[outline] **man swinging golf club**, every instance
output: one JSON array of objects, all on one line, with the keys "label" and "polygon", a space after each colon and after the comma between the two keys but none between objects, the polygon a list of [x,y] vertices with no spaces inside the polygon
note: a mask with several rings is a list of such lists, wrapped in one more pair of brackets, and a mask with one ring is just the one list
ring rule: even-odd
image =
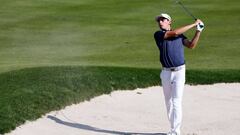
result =
[{"label": "man swinging golf club", "polygon": [[[155,40],[160,52],[160,61],[162,65],[162,70],[160,76],[162,83],[163,91],[165,98],[165,103],[166,105],[168,118],[170,122],[171,129],[168,135],[180,135],[180,130],[182,118],[182,99],[185,81],[185,69],[184,50],[184,46],[188,48],[192,48],[196,47],[198,41],[202,30],[204,29],[204,25],[202,21],[197,18],[194,23],[175,29],[171,29],[172,18],[167,14],[163,13],[156,17],[156,20],[161,30],[155,32],[154,36]],[[189,40],[182,34],[185,32],[196,27],[196,31],[195,34],[191,40]]]}]

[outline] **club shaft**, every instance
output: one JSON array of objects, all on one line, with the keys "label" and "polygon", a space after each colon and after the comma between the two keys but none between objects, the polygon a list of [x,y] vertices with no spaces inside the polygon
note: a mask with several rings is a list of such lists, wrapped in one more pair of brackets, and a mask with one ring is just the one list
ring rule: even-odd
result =
[{"label": "club shaft", "polygon": [[198,20],[197,19],[185,6],[179,1],[176,2],[183,8],[185,12],[191,16],[194,20]]}]

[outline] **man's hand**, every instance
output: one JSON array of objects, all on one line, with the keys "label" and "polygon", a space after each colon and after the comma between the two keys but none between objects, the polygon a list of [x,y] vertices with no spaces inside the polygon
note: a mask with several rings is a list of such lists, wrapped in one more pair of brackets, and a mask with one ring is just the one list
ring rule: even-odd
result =
[{"label": "man's hand", "polygon": [[195,25],[196,26],[201,23],[203,23],[200,19],[196,19],[194,23]]},{"label": "man's hand", "polygon": [[204,24],[205,23],[201,22],[197,25],[197,31],[201,31],[200,32],[204,29]]},{"label": "man's hand", "polygon": [[204,23],[199,19],[197,19],[194,24],[196,25],[197,31],[201,32],[204,28]]}]

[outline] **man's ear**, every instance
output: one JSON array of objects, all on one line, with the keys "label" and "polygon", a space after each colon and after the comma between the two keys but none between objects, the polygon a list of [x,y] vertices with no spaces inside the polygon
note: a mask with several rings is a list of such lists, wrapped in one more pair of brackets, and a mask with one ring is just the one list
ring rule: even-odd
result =
[{"label": "man's ear", "polygon": [[169,25],[173,24],[172,23],[172,21],[169,21]]}]

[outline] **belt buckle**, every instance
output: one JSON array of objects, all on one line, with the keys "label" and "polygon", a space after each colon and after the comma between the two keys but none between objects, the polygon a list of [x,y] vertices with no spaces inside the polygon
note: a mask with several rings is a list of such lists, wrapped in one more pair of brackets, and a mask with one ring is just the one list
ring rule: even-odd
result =
[{"label": "belt buckle", "polygon": [[172,68],[169,70],[174,71],[175,71],[175,68]]}]

